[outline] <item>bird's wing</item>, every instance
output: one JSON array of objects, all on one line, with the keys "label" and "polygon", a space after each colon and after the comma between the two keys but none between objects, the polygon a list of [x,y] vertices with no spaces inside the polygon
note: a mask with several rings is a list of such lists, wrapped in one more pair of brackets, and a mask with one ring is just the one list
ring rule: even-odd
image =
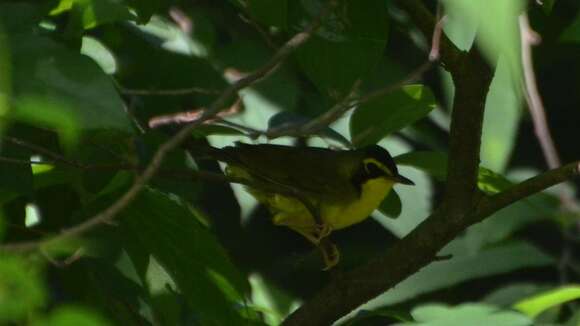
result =
[{"label": "bird's wing", "polygon": [[272,182],[298,189],[315,198],[339,200],[349,199],[358,196],[358,190],[350,181],[357,164],[356,158],[345,154],[353,152],[338,152],[327,149],[306,147],[302,148],[274,145],[251,145],[239,144],[238,146],[227,148],[232,156],[236,158],[236,162],[228,162],[242,168],[255,177]]}]

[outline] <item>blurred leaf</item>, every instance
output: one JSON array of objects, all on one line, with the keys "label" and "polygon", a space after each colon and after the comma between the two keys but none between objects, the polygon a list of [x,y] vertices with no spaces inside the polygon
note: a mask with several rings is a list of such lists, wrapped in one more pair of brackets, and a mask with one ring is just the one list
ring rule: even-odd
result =
[{"label": "blurred leaf", "polygon": [[46,292],[42,281],[35,268],[21,258],[20,257],[3,255],[0,260],[0,322],[5,323],[12,321],[15,322],[28,316],[44,305],[46,300]]},{"label": "blurred leaf", "polygon": [[[33,179],[31,166],[26,164],[22,164],[3,162],[0,161],[0,186],[0,191],[4,191],[21,195],[32,195]],[[19,160],[28,161],[30,160],[30,155],[26,151],[7,142],[0,142],[0,156]],[[0,204],[2,201],[0,198]]]},{"label": "blurred leaf", "polygon": [[143,24],[148,22],[151,18],[154,13],[165,13],[170,5],[175,4],[176,0],[126,0],[127,3],[137,12],[139,19],[138,23]]},{"label": "blurred leaf", "polygon": [[521,98],[519,92],[520,88],[510,72],[507,61],[501,57],[496,68],[495,75],[491,83],[485,106],[485,113],[482,132],[481,159],[482,165],[498,172],[504,172],[507,165],[514,146],[521,113]]},{"label": "blurred leaf", "polygon": [[485,296],[482,302],[498,306],[506,307],[511,306],[522,299],[527,298],[538,293],[547,287],[545,286],[533,283],[512,283],[505,286],[495,290]]},{"label": "blurred leaf", "polygon": [[[496,246],[482,250],[476,254],[465,252],[465,248],[457,248],[460,250],[442,250],[441,255],[452,254],[452,259],[432,263],[382,295],[363,306],[364,310],[379,306],[390,305],[408,300],[427,293],[457,285],[466,281],[510,272],[520,269],[544,266],[553,263],[553,259],[534,247],[524,242],[519,241]],[[455,241],[447,246],[453,249]]]},{"label": "blurred leaf", "polygon": [[19,96],[19,98],[14,104],[11,116],[14,120],[25,122],[38,127],[56,131],[59,134],[62,144],[66,151],[72,150],[78,143],[81,130],[80,130],[82,123],[77,111],[70,106],[67,102],[59,99],[38,97],[34,95],[28,95],[26,96]]},{"label": "blurred leaf", "polygon": [[350,120],[350,132],[352,142],[358,147],[360,147],[376,143],[390,134],[407,126],[426,116],[435,106],[435,98],[429,89],[421,85],[407,85],[398,90],[381,97],[360,105],[353,113]]},{"label": "blurred leaf", "polygon": [[21,116],[34,124],[39,123],[44,128],[48,122],[55,129],[65,126],[69,132],[73,130],[116,129],[129,134],[132,130],[130,122],[124,110],[124,106],[109,77],[89,58],[69,50],[65,47],[47,38],[33,35],[19,34],[17,38],[11,39],[14,77],[14,94],[18,109],[22,111]]},{"label": "blurred leaf", "polygon": [[135,20],[136,18],[122,1],[114,0],[61,0],[57,7],[54,8],[51,12],[52,15],[57,15],[67,11],[72,11],[72,17],[71,19],[79,21],[84,29],[89,29],[94,28],[100,25],[129,20]]},{"label": "blurred leaf", "polygon": [[[0,243],[1,243],[4,237],[6,225],[5,219],[6,219],[5,215],[1,207],[0,209]],[[0,196],[0,203],[2,203],[2,199]]]},{"label": "blurred leaf", "polygon": [[72,306],[60,306],[47,317],[38,322],[32,324],[34,325],[51,326],[75,326],[79,325],[88,326],[105,326],[110,324],[102,317],[85,308]]},{"label": "blurred leaf", "polygon": [[410,166],[417,168],[417,169],[425,171],[439,181],[446,181],[447,165],[447,155],[442,152],[420,151],[416,151],[414,152],[409,152],[395,157],[394,159],[397,165]]},{"label": "blurred leaf", "polygon": [[[243,294],[248,292],[249,286],[247,282],[232,264],[224,251],[213,236],[196,219],[191,212],[180,202],[154,190],[147,189],[132,203],[131,207],[124,211],[122,220],[123,230],[126,238],[145,253],[151,253],[163,268],[177,284],[178,289],[173,289],[184,294],[191,309],[195,310],[200,321],[211,322],[224,325],[235,325],[242,324],[239,314],[235,310],[236,301],[241,300]],[[228,296],[229,289],[235,289],[235,297]],[[216,282],[217,276],[222,281]],[[129,253],[132,257],[136,253]],[[224,284],[228,284],[224,289]]]},{"label": "blurred leaf", "polygon": [[113,55],[100,41],[92,37],[88,36],[83,36],[82,39],[81,54],[85,55],[93,59],[101,68],[105,73],[110,75],[115,73],[117,69],[117,64]]},{"label": "blurred leaf", "polygon": [[505,326],[524,326],[533,325],[533,321],[521,314],[513,311],[503,310],[493,306],[482,304],[465,304],[453,307],[441,304],[431,304],[414,308],[411,314],[417,322],[397,324],[398,325],[444,326],[484,325]]},{"label": "blurred leaf", "polygon": [[401,199],[395,190],[392,190],[382,202],[378,208],[380,212],[389,217],[395,219],[399,217],[401,213],[402,209]]},{"label": "blurred leaf", "polygon": [[[283,111],[276,114],[271,117],[268,122],[268,131],[279,128],[298,127],[308,123],[312,120],[296,113],[287,111]],[[320,137],[333,140],[339,143],[347,148],[353,147],[349,140],[333,129],[329,127],[325,127],[316,134]]]},{"label": "blurred leaf", "polygon": [[580,42],[580,13],[578,13],[576,17],[570,26],[567,27],[563,32],[560,37],[560,40],[564,42]]},{"label": "blurred leaf", "polygon": [[262,24],[266,25],[273,26],[285,29],[287,25],[287,9],[288,5],[287,0],[278,0],[274,1],[268,0],[250,0],[246,2],[247,4],[247,10],[251,13],[251,18]]},{"label": "blurred leaf", "polygon": [[[334,95],[347,92],[358,78],[364,78],[377,63],[382,55],[386,44],[388,28],[388,18],[385,1],[373,0],[354,1],[340,0],[336,9],[323,22],[321,27],[309,41],[298,49],[297,54],[298,61],[306,74],[322,92]],[[293,32],[302,31],[307,24],[317,17],[327,1],[288,1],[290,18],[289,23]]]},{"label": "blurred leaf", "polygon": [[564,287],[546,292],[520,301],[514,305],[515,309],[520,311],[530,317],[534,318],[549,308],[560,305],[567,302],[575,300],[580,298],[580,286],[572,285],[564,286]]},{"label": "blurred leaf", "polygon": [[145,25],[135,25],[134,27],[138,29],[146,35],[155,38],[155,42],[159,43],[160,47],[168,51],[183,55],[203,58],[208,57],[211,47],[214,43],[215,33],[213,25],[205,18],[199,15],[195,17],[195,27],[191,36],[187,32],[183,30],[175,23],[169,20],[159,16],[155,16]]},{"label": "blurred leaf", "polygon": [[483,167],[479,168],[478,176],[477,185],[480,190],[489,195],[495,194],[505,190],[513,186],[513,183],[501,175]]},{"label": "blurred leaf", "polygon": [[546,15],[550,15],[551,13],[556,0],[544,0],[541,2],[542,8],[543,10]]},{"label": "blurred leaf", "polygon": [[[463,23],[467,22],[470,27],[466,27],[470,36],[474,34],[471,32],[476,25],[477,27],[478,36],[477,40],[484,53],[492,63],[496,62],[498,57],[503,56],[507,64],[508,71],[513,74],[515,80],[519,81],[521,78],[519,47],[520,42],[519,33],[518,17],[524,8],[524,1],[520,0],[507,1],[499,0],[447,0],[443,2],[447,13],[452,17],[461,17],[460,20]],[[458,29],[466,26],[462,24],[456,24]],[[466,44],[466,39],[462,40],[464,47]]]},{"label": "blurred leaf", "polygon": [[[417,151],[419,152],[410,152],[394,157],[395,161],[398,165],[407,166],[411,166],[424,171],[440,181],[446,181],[447,165],[447,156],[442,152]],[[490,195],[498,193],[511,187],[513,183],[503,176],[484,167],[480,167],[478,174],[478,188],[485,193]]]},{"label": "blurred leaf", "polygon": [[341,325],[348,326],[360,326],[383,325],[401,325],[393,322],[409,322],[413,319],[409,312],[390,308],[380,308],[382,309],[368,310],[363,310],[359,311],[356,315],[344,323],[341,323]]},{"label": "blurred leaf", "polygon": [[48,2],[42,3],[34,3],[22,1],[17,2],[6,2],[0,3],[0,23],[6,32],[10,32],[11,36],[24,31],[28,32],[38,24],[42,18],[50,9],[50,4]]}]

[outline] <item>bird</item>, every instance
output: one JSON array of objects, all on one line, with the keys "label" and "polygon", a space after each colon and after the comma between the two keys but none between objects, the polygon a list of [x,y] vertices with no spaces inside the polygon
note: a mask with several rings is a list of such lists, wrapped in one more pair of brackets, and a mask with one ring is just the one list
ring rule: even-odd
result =
[{"label": "bird", "polygon": [[325,240],[331,232],[342,229],[363,221],[376,209],[396,184],[414,185],[413,181],[399,174],[396,164],[387,150],[377,144],[356,149],[338,150],[316,147],[300,147],[270,144],[249,144],[237,142],[234,146],[219,148],[207,146],[203,151],[206,156],[226,163],[225,174],[241,183],[245,184],[247,191],[260,203],[268,208],[272,216],[272,222],[276,225],[285,226],[297,232],[321,249],[326,269],[332,268],[339,261],[339,250],[330,242]]}]

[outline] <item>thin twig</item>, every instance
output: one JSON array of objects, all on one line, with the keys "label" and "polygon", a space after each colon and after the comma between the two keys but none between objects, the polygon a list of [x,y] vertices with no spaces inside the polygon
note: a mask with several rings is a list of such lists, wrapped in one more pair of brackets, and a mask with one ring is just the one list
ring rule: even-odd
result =
[{"label": "thin twig", "polygon": [[437,6],[437,10],[436,19],[437,23],[435,25],[432,36],[431,49],[429,53],[429,61],[435,61],[439,59],[440,45],[441,36],[443,31],[443,27],[446,21],[447,16],[441,14],[442,9],[441,4],[438,0]]},{"label": "thin twig", "polygon": [[46,149],[42,147],[28,142],[21,139],[9,136],[1,136],[1,138],[13,144],[30,150],[35,153],[43,155],[56,161],[62,162],[72,166],[80,166],[78,162],[69,159],[61,155]]},{"label": "thin twig", "polygon": [[46,245],[81,235],[97,226],[110,222],[125,208],[134,200],[143,188],[153,177],[157,172],[167,154],[187,139],[195,128],[206,120],[212,118],[224,108],[229,100],[240,90],[256,83],[268,76],[295,50],[309,39],[320,26],[322,21],[331,11],[336,2],[331,0],[318,16],[304,30],[293,37],[278,50],[271,59],[256,71],[237,81],[224,90],[220,95],[202,115],[200,119],[193,123],[184,127],[170,139],[159,147],[152,159],[141,175],[137,176],[132,186],[119,199],[106,209],[77,225],[62,231],[51,238],[37,241],[7,244],[0,246],[0,251],[27,251],[34,250]]},{"label": "thin twig", "polygon": [[122,87],[118,85],[121,93],[127,95],[157,96],[168,96],[187,95],[197,93],[197,94],[212,95],[220,94],[220,90],[209,89],[198,87],[179,88],[169,89],[130,89]]},{"label": "thin twig", "polygon": [[265,134],[270,139],[286,136],[301,136],[315,134],[328,126],[338,119],[351,109],[375,99],[386,95],[398,89],[411,82],[416,80],[426,71],[431,67],[432,62],[425,62],[400,81],[377,90],[370,92],[359,98],[355,98],[356,92],[356,85],[352,88],[350,93],[343,99],[323,114],[309,122],[304,124],[284,126],[267,131]]},{"label": "thin twig", "polygon": [[524,93],[532,118],[535,132],[541,147],[549,168],[553,169],[561,165],[561,162],[549,129],[543,103],[538,89],[533,66],[532,53],[532,45],[537,44],[540,40],[538,35],[530,27],[527,14],[523,13],[519,18],[521,41],[522,62],[525,85],[525,89]]}]

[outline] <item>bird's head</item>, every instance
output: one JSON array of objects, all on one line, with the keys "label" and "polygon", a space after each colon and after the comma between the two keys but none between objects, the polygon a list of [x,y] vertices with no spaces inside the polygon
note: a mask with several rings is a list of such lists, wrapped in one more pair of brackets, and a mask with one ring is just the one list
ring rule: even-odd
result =
[{"label": "bird's head", "polygon": [[392,181],[395,183],[399,183],[409,185],[414,185],[414,182],[398,173],[397,167],[392,157],[387,150],[377,145],[372,145],[362,149],[364,153],[361,170],[363,179],[367,180],[379,178],[384,178]]}]

